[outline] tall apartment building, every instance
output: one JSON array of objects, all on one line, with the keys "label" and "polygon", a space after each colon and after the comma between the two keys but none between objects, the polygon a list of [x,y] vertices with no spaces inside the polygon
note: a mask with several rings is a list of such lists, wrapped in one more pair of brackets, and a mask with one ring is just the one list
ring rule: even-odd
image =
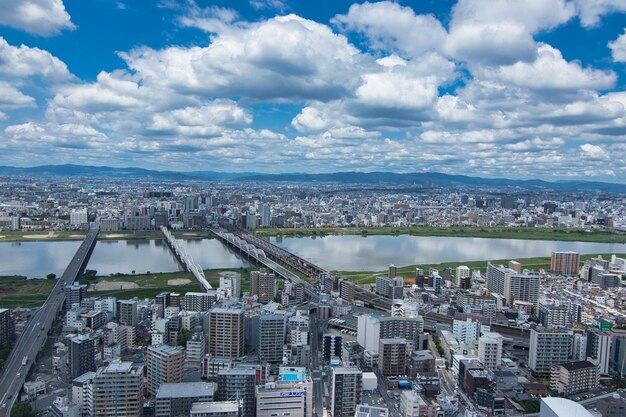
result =
[{"label": "tall apartment building", "polygon": [[240,417],[255,417],[256,400],[255,396],[256,378],[256,369],[243,369],[235,368],[233,369],[224,369],[218,372],[216,380],[218,389],[217,396],[218,401],[241,401],[242,408]]},{"label": "tall apartment building", "polygon": [[487,287],[490,292],[500,294],[506,299],[507,305],[512,305],[514,300],[536,303],[539,295],[540,279],[540,275],[522,273],[518,274],[515,270],[499,265],[490,264],[488,265],[487,278]]},{"label": "tall apartment building", "polygon": [[538,329],[531,329],[529,348],[529,358],[528,365],[530,369],[536,373],[543,375],[549,375],[552,366],[564,363],[569,362],[572,354],[573,340],[573,332],[570,330],[565,330],[536,328]]},{"label": "tall apartment building", "polygon": [[66,303],[67,309],[71,309],[72,305],[76,304],[80,305],[82,300],[87,297],[87,285],[74,284],[70,285],[65,285],[65,291]]},{"label": "tall apartment building", "polygon": [[485,332],[478,340],[478,358],[485,368],[494,371],[501,365],[503,346],[503,338],[499,333],[491,332]]},{"label": "tall apartment building", "polygon": [[592,390],[599,386],[600,374],[597,366],[589,361],[575,361],[554,366],[551,371],[550,380],[550,388],[554,391],[561,394],[569,395]]},{"label": "tall apartment building", "polygon": [[463,265],[456,267],[455,275],[455,279],[454,283],[456,287],[461,287],[461,283],[467,278],[470,277],[470,272],[471,274],[470,268],[464,265]]},{"label": "tall apartment building", "polygon": [[200,367],[202,361],[206,355],[206,350],[207,344],[205,339],[202,333],[197,333],[187,340],[185,353],[186,355],[186,363],[191,366]]},{"label": "tall apartment building", "polygon": [[73,209],[70,213],[70,224],[73,226],[80,226],[88,223],[88,213],[87,208],[82,208],[84,209]]},{"label": "tall apartment building", "polygon": [[158,389],[155,399],[155,417],[184,417],[189,416],[193,403],[214,401],[215,384],[203,382],[185,382],[187,383],[163,384]]},{"label": "tall apartment building", "polygon": [[130,362],[113,362],[107,366],[98,369],[92,381],[93,411],[93,416],[114,417],[137,417],[142,416],[143,405],[142,403],[144,391],[143,382],[143,366],[137,366]]},{"label": "tall apartment building", "polygon": [[11,310],[3,308],[0,308],[0,346],[8,342],[13,340],[15,335],[15,326],[14,321],[11,315]]},{"label": "tall apartment building", "polygon": [[258,271],[252,271],[250,274],[251,288],[250,286],[251,296],[257,296],[258,303],[265,304],[270,302],[275,299],[277,292],[277,285],[275,273],[266,273]]},{"label": "tall apartment building", "polygon": [[302,311],[297,311],[295,316],[289,318],[288,322],[289,340],[289,344],[296,346],[304,345],[308,345],[308,338],[310,322],[308,315],[302,314]]},{"label": "tall apartment building", "polygon": [[155,396],[161,384],[170,383],[180,383],[183,379],[184,357],[184,351],[182,347],[177,347],[165,345],[149,346],[147,352],[147,391],[151,396]]},{"label": "tall apartment building", "polygon": [[331,333],[323,334],[322,343],[322,351],[324,360],[328,363],[331,359],[336,358],[342,358],[343,342],[343,336],[340,334]]},{"label": "tall apartment building", "polygon": [[88,334],[75,336],[69,339],[68,356],[70,376],[75,378],[87,372],[96,370],[95,359],[95,345],[94,340]]},{"label": "tall apartment building", "polygon": [[379,352],[379,368],[383,376],[397,376],[406,374],[406,365],[408,350],[408,344],[405,339],[397,338],[391,339],[380,339]]},{"label": "tall apartment building", "polygon": [[278,363],[282,361],[283,357],[283,349],[285,338],[285,317],[281,314],[262,314],[259,318],[259,335],[257,352],[260,362]]},{"label": "tall apartment building", "polygon": [[547,328],[566,326],[570,324],[570,315],[568,306],[564,305],[557,305],[540,302],[538,310],[538,318],[541,325]]},{"label": "tall apartment building", "polygon": [[72,380],[72,395],[71,393],[72,403],[78,404],[81,408],[81,416],[93,416],[93,380],[96,376],[96,372],[88,372]]},{"label": "tall apartment building", "polygon": [[138,306],[136,300],[119,300],[117,305],[119,324],[135,327],[138,322]]},{"label": "tall apartment building", "polygon": [[228,357],[236,359],[244,355],[244,311],[241,309],[214,307],[209,313],[208,346],[208,353],[215,356]]},{"label": "tall apartment building", "polygon": [[552,273],[562,275],[577,275],[580,263],[580,257],[579,253],[571,251],[553,251],[551,257],[551,267],[550,269]]},{"label": "tall apartment building", "polygon": [[456,319],[453,320],[453,333],[456,338],[460,341],[467,344],[475,344],[478,340],[480,336],[481,332],[481,322],[468,317],[464,320],[460,320]]},{"label": "tall apartment building", "polygon": [[610,367],[610,355],[612,339],[612,336],[610,332],[604,331],[594,327],[592,327],[587,333],[587,359],[597,365],[599,370],[600,375],[608,375]]},{"label": "tall apartment building", "polygon": [[224,291],[225,296],[227,299],[234,298],[241,298],[241,278],[240,274],[228,273],[220,277],[219,289]]},{"label": "tall apartment building", "polygon": [[361,403],[362,391],[362,371],[355,367],[338,367],[332,369],[331,396],[331,415],[334,417],[354,417],[357,405]]},{"label": "tall apartment building", "polygon": [[403,279],[400,277],[396,277],[376,276],[376,294],[386,298],[393,299],[403,299]]},{"label": "tall apartment building", "polygon": [[405,338],[411,345],[415,346],[419,335],[423,333],[424,323],[423,317],[419,316],[413,317],[382,317],[379,319],[380,327],[379,334],[380,332],[380,338]]},{"label": "tall apartment building", "polygon": [[185,310],[189,311],[198,312],[203,312],[210,311],[213,306],[218,302],[218,296],[217,291],[211,290],[207,292],[187,292],[184,296],[184,304]]}]

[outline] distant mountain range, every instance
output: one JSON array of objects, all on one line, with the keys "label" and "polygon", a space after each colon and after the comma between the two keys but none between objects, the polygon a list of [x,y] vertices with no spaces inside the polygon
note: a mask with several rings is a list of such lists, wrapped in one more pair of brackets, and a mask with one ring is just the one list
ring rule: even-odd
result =
[{"label": "distant mountain range", "polygon": [[500,178],[485,178],[429,172],[422,173],[354,172],[341,172],[322,174],[289,173],[283,174],[266,174],[249,172],[243,173],[226,173],[210,171],[179,172],[173,171],[161,171],[138,168],[118,168],[103,166],[86,166],[66,164],[67,165],[50,165],[34,167],[20,167],[0,166],[0,175],[85,177],[112,178],[146,178],[168,180],[214,180],[228,181],[232,180],[245,181],[276,181],[310,183],[314,182],[352,184],[416,186],[420,187],[437,186],[459,186],[508,188],[515,187],[539,189],[540,188],[567,191],[593,191],[626,193],[626,184],[584,181],[561,181],[551,182],[540,180],[516,180]]}]

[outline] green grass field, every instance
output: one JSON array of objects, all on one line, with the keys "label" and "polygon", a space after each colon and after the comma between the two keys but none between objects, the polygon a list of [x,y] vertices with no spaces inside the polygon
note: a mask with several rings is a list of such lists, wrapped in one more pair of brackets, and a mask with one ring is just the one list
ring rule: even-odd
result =
[{"label": "green grass field", "polygon": [[577,241],[616,243],[626,243],[626,234],[601,230],[590,230],[555,228],[496,227],[492,228],[484,227],[429,227],[416,226],[412,227],[373,227],[365,228],[361,227],[343,228],[277,228],[257,229],[254,233],[258,236],[317,236],[346,234],[351,235],[400,235],[462,237],[498,238],[515,239],[542,240]]},{"label": "green grass field", "polygon": [[26,280],[27,277],[13,276],[7,277],[0,277],[0,308],[15,308],[20,307],[29,308],[36,307],[42,304],[54,286],[57,280],[37,279]]},{"label": "green grass field", "polygon": [[[478,269],[485,273],[488,265],[488,261],[470,261],[468,262],[449,262],[437,264],[426,264],[403,266],[397,268],[397,275],[405,277],[414,277],[416,268],[422,268],[427,275],[430,267],[438,269],[440,272],[447,267],[454,269],[458,266],[465,265],[473,270]],[[537,271],[541,269],[550,270],[550,257],[536,257],[534,258],[507,259],[499,260],[492,260],[491,263],[496,264],[502,264],[506,266],[511,259],[520,262],[522,268]],[[365,271],[361,272],[345,271],[338,271],[343,277],[359,284],[370,284],[375,283],[377,275],[386,275],[388,271]],[[597,256],[597,254],[590,254],[586,255],[581,255],[581,261],[583,261]],[[605,259],[610,259],[611,254],[600,254]],[[626,254],[616,254],[623,258]]]}]

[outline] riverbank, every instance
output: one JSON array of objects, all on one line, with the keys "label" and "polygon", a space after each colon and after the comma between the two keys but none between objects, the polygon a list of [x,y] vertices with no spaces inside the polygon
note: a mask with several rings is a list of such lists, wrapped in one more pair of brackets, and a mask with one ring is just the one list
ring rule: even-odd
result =
[{"label": "riverbank", "polygon": [[[486,261],[447,262],[436,264],[425,264],[401,266],[397,267],[397,276],[409,278],[415,278],[416,267],[424,270],[425,275],[428,275],[429,268],[439,269],[440,275],[444,269],[448,267],[453,269],[453,275],[456,267],[463,265],[467,266],[472,270],[479,270],[485,275],[488,263],[508,265],[509,260],[515,260],[521,264],[522,269],[526,269],[538,271],[542,269],[546,271],[550,269],[551,257],[535,257],[531,258],[514,258]],[[372,284],[376,282],[376,276],[383,275],[387,275],[388,271],[360,271],[356,272],[348,271],[334,271],[343,277],[358,284]],[[581,262],[599,255],[606,259],[610,259],[612,254],[588,254],[580,256]],[[615,254],[620,257],[626,257],[626,254]]]},{"label": "riverbank", "polygon": [[[5,231],[7,232],[0,232],[0,242],[16,242],[39,241],[62,241],[83,240],[86,234],[82,231],[61,231],[37,232]],[[138,240],[161,239],[162,235],[160,231],[156,230],[134,231],[123,230],[123,231],[100,232],[98,240]],[[204,230],[195,231],[183,230],[179,230],[171,232],[178,239],[209,239],[214,238],[211,232]]]},{"label": "riverbank", "polygon": [[490,238],[534,240],[572,241],[602,243],[626,243],[626,234],[609,230],[592,230],[561,228],[496,227],[492,228],[486,227],[438,227],[414,226],[412,227],[382,227],[312,228],[272,228],[256,229],[255,234],[260,237],[278,236],[289,237],[322,236],[331,235],[404,235],[444,237],[467,237]]}]

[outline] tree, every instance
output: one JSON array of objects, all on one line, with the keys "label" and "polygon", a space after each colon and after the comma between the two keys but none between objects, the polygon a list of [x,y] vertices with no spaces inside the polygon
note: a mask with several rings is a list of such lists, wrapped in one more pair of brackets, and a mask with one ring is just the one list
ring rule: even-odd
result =
[{"label": "tree", "polygon": [[52,273],[48,274],[47,277],[46,275],[47,279],[53,280],[56,279],[56,274]]},{"label": "tree", "polygon": [[13,407],[11,411],[11,415],[14,417],[35,417],[36,413],[34,412],[30,403],[26,402],[17,402]]},{"label": "tree", "polygon": [[97,272],[96,270],[86,269],[83,275],[84,278],[89,279],[95,279],[97,274]]}]

